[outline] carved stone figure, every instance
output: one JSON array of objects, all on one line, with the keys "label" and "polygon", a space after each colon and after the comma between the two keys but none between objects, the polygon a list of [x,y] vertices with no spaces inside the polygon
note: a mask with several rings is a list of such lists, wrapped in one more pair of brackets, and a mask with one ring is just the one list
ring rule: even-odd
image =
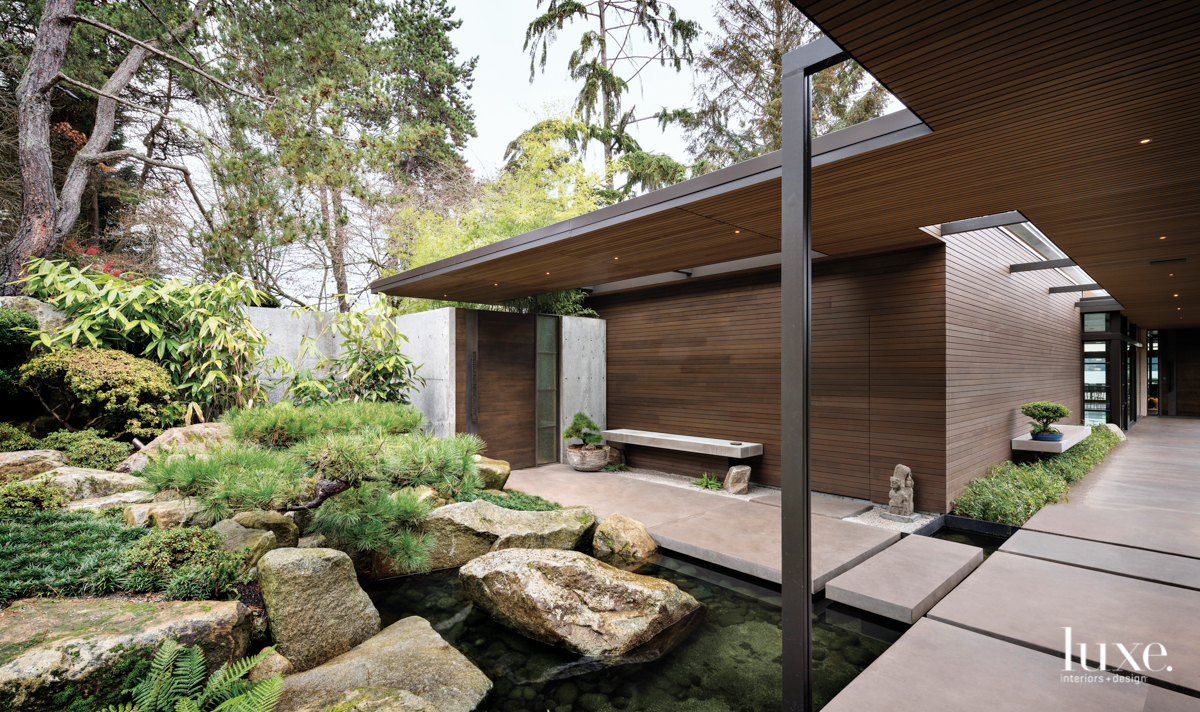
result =
[{"label": "carved stone figure", "polygon": [[913,497],[913,480],[910,467],[898,463],[890,479],[891,489],[889,503],[889,513],[895,515],[906,517],[910,517],[914,514]]}]

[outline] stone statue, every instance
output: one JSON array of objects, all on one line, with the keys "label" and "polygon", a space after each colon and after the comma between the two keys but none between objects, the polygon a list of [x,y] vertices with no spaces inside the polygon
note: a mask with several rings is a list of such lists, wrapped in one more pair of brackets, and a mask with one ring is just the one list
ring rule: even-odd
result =
[{"label": "stone statue", "polygon": [[902,464],[898,464],[895,468],[890,480],[891,487],[888,514],[893,515],[888,519],[903,518],[901,521],[915,520],[913,500],[913,480],[910,468]]}]

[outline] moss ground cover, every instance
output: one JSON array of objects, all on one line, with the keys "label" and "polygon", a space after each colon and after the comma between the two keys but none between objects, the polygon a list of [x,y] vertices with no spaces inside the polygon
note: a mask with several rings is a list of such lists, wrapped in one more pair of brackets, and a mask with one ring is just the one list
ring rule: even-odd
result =
[{"label": "moss ground cover", "polygon": [[1007,462],[992,468],[988,475],[970,482],[954,503],[953,513],[963,516],[1017,526],[1021,526],[1043,506],[1061,501],[1066,497],[1069,484],[1080,480],[1097,464],[1103,460],[1119,440],[1117,435],[1102,427],[1093,427],[1092,435],[1066,452],[1049,456],[1033,462],[1018,464]]},{"label": "moss ground cover", "polygon": [[477,500],[484,500],[498,506],[513,510],[528,511],[548,511],[562,509],[561,505],[544,499],[538,496],[515,490],[505,490],[506,496],[495,495],[481,490],[469,492],[458,497],[458,501],[466,502]]}]

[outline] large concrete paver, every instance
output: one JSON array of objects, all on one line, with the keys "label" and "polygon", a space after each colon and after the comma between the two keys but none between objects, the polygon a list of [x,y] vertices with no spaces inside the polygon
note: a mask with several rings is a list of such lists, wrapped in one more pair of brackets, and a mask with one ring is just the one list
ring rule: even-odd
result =
[{"label": "large concrete paver", "polygon": [[781,509],[747,502],[732,502],[703,513],[648,527],[648,531],[661,547],[777,583],[782,582]]},{"label": "large concrete paver", "polygon": [[1200,560],[1191,558],[1132,548],[1094,541],[1027,530],[1021,530],[1003,544],[1001,550],[1011,553],[1178,586],[1200,590]]},{"label": "large concrete paver", "polygon": [[910,535],[857,566],[829,581],[825,586],[826,596],[833,600],[907,624],[915,623],[983,561],[983,552],[980,548],[929,537]]},{"label": "large concrete paver", "polygon": [[1036,514],[1024,525],[1023,529],[1079,538],[1176,555],[1200,558],[1200,515],[1166,509],[1089,504],[1062,503],[1045,507]]},{"label": "large concrete paver", "polygon": [[[1087,657],[1094,667],[1099,661],[1100,644],[1106,644],[1109,667],[1123,666],[1126,671],[1200,693],[1200,636],[1196,635],[1194,622],[1200,619],[1200,592],[998,551],[930,611],[928,618],[970,629],[1057,657],[1061,668],[1067,627],[1071,627],[1072,651],[1078,657],[1081,643],[1086,645]],[[1167,657],[1150,660],[1159,670],[1133,670],[1116,648],[1117,643],[1125,646],[1140,664],[1142,651],[1153,642],[1165,647]]]},{"label": "large concrete paver", "polygon": [[823,712],[867,712],[877,710],[892,712],[956,712],[985,709],[991,712],[1148,712],[1149,685],[1103,683],[1095,684],[1062,682],[1062,659],[924,618],[906,633],[825,707]]},{"label": "large concrete paver", "polygon": [[811,518],[811,558],[810,567],[813,593],[822,591],[828,581],[858,565],[901,539],[901,533],[867,525],[825,517],[816,516]]}]

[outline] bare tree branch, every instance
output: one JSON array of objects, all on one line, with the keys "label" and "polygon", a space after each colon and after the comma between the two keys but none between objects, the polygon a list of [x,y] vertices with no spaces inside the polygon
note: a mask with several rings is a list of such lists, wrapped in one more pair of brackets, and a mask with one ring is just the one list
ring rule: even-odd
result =
[{"label": "bare tree branch", "polygon": [[80,81],[71,78],[61,73],[56,76],[59,81],[65,82],[87,90],[101,96],[162,118],[176,121],[180,120],[174,119],[154,109],[126,100]]},{"label": "bare tree branch", "polygon": [[211,231],[215,231],[215,226],[208,212],[205,208],[198,193],[192,184],[190,171],[184,165],[167,163],[127,149],[112,151],[89,155],[88,159],[95,163],[120,160],[126,158],[133,158],[148,164],[177,171],[183,175],[184,181]]}]

